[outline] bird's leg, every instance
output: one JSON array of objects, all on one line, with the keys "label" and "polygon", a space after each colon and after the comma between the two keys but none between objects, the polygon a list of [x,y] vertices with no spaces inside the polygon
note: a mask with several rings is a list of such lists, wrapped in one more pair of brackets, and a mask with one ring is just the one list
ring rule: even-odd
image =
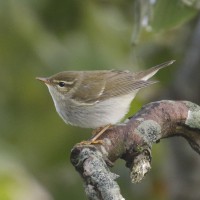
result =
[{"label": "bird's leg", "polygon": [[94,137],[90,140],[91,144],[95,144],[99,143],[102,144],[102,140],[97,140],[106,130],[112,126],[113,125],[109,124],[101,128],[98,128],[93,131]]},{"label": "bird's leg", "polygon": [[80,145],[86,145],[97,144],[101,144],[104,142],[101,140],[97,140],[106,130],[112,126],[113,125],[110,124],[106,125],[106,126],[95,129],[92,133],[94,136],[93,138],[88,141],[83,141],[78,144]]}]

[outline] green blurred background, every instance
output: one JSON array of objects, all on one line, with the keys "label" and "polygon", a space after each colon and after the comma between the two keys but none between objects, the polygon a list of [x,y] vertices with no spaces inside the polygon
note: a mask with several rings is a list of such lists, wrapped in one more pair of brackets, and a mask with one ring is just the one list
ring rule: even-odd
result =
[{"label": "green blurred background", "polygon": [[[141,70],[171,59],[177,60],[174,66],[164,70],[156,76],[160,83],[142,91],[132,104],[129,116],[138,110],[143,104],[165,98],[190,100],[200,103],[199,96],[182,86],[175,90],[175,86],[184,84],[188,80],[182,78],[182,64],[185,65],[189,47],[192,48],[193,35],[198,25],[200,4],[198,0],[139,0],[131,1],[117,0],[113,1],[99,0],[72,1],[68,0],[0,0],[0,85],[1,89],[0,96],[0,200],[60,200],[73,199],[82,200],[86,199],[81,179],[70,163],[70,151],[73,145],[91,136],[91,130],[74,127],[65,124],[56,113],[50,96],[45,86],[35,80],[35,76],[48,76],[60,71],[68,70],[127,69],[134,71]],[[162,143],[153,149],[153,168],[151,172],[142,183],[135,185],[130,183],[129,172],[122,161],[118,161],[112,170],[120,175],[119,182],[123,196],[127,199],[170,199],[170,182],[167,178],[171,168],[166,166],[165,156],[171,153],[167,149],[168,143]],[[188,60],[193,58],[187,58],[187,68],[193,69]],[[192,52],[200,55],[198,47]],[[187,95],[177,95],[177,91],[181,91]],[[175,162],[169,159],[169,163]]]}]

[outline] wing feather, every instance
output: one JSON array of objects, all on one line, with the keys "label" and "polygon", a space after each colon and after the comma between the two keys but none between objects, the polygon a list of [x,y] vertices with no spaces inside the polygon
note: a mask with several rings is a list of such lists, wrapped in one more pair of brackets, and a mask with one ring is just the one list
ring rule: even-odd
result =
[{"label": "wing feather", "polygon": [[78,88],[74,93],[73,95],[73,99],[78,102],[84,104],[93,104],[103,100],[115,97],[132,93],[136,90],[146,87],[151,84],[156,83],[155,81],[136,80],[133,73],[126,71],[106,71],[104,72],[98,72],[91,74],[93,72],[85,72],[83,81],[82,82]]},{"label": "wing feather", "polygon": [[107,80],[104,91],[101,96],[100,99],[102,100],[107,99],[111,97],[114,97],[122,95],[130,94],[137,90],[146,87],[151,84],[156,83],[156,81],[148,81],[135,79],[135,77],[133,73],[127,72],[125,72],[111,77],[107,79]]}]

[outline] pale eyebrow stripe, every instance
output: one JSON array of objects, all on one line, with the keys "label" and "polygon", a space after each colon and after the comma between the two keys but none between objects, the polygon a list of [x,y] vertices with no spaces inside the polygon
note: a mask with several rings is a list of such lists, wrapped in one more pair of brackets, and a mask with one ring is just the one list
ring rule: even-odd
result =
[{"label": "pale eyebrow stripe", "polygon": [[74,84],[75,81],[65,81],[61,80],[57,81],[59,80],[54,80],[55,83],[63,82],[67,85],[71,85]]}]

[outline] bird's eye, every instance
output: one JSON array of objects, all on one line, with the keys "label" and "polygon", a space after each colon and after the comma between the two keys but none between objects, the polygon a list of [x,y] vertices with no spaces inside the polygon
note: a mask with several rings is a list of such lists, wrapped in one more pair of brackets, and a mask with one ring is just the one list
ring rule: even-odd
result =
[{"label": "bird's eye", "polygon": [[65,82],[61,82],[63,81],[59,82],[58,84],[60,87],[64,87],[65,86]]}]

